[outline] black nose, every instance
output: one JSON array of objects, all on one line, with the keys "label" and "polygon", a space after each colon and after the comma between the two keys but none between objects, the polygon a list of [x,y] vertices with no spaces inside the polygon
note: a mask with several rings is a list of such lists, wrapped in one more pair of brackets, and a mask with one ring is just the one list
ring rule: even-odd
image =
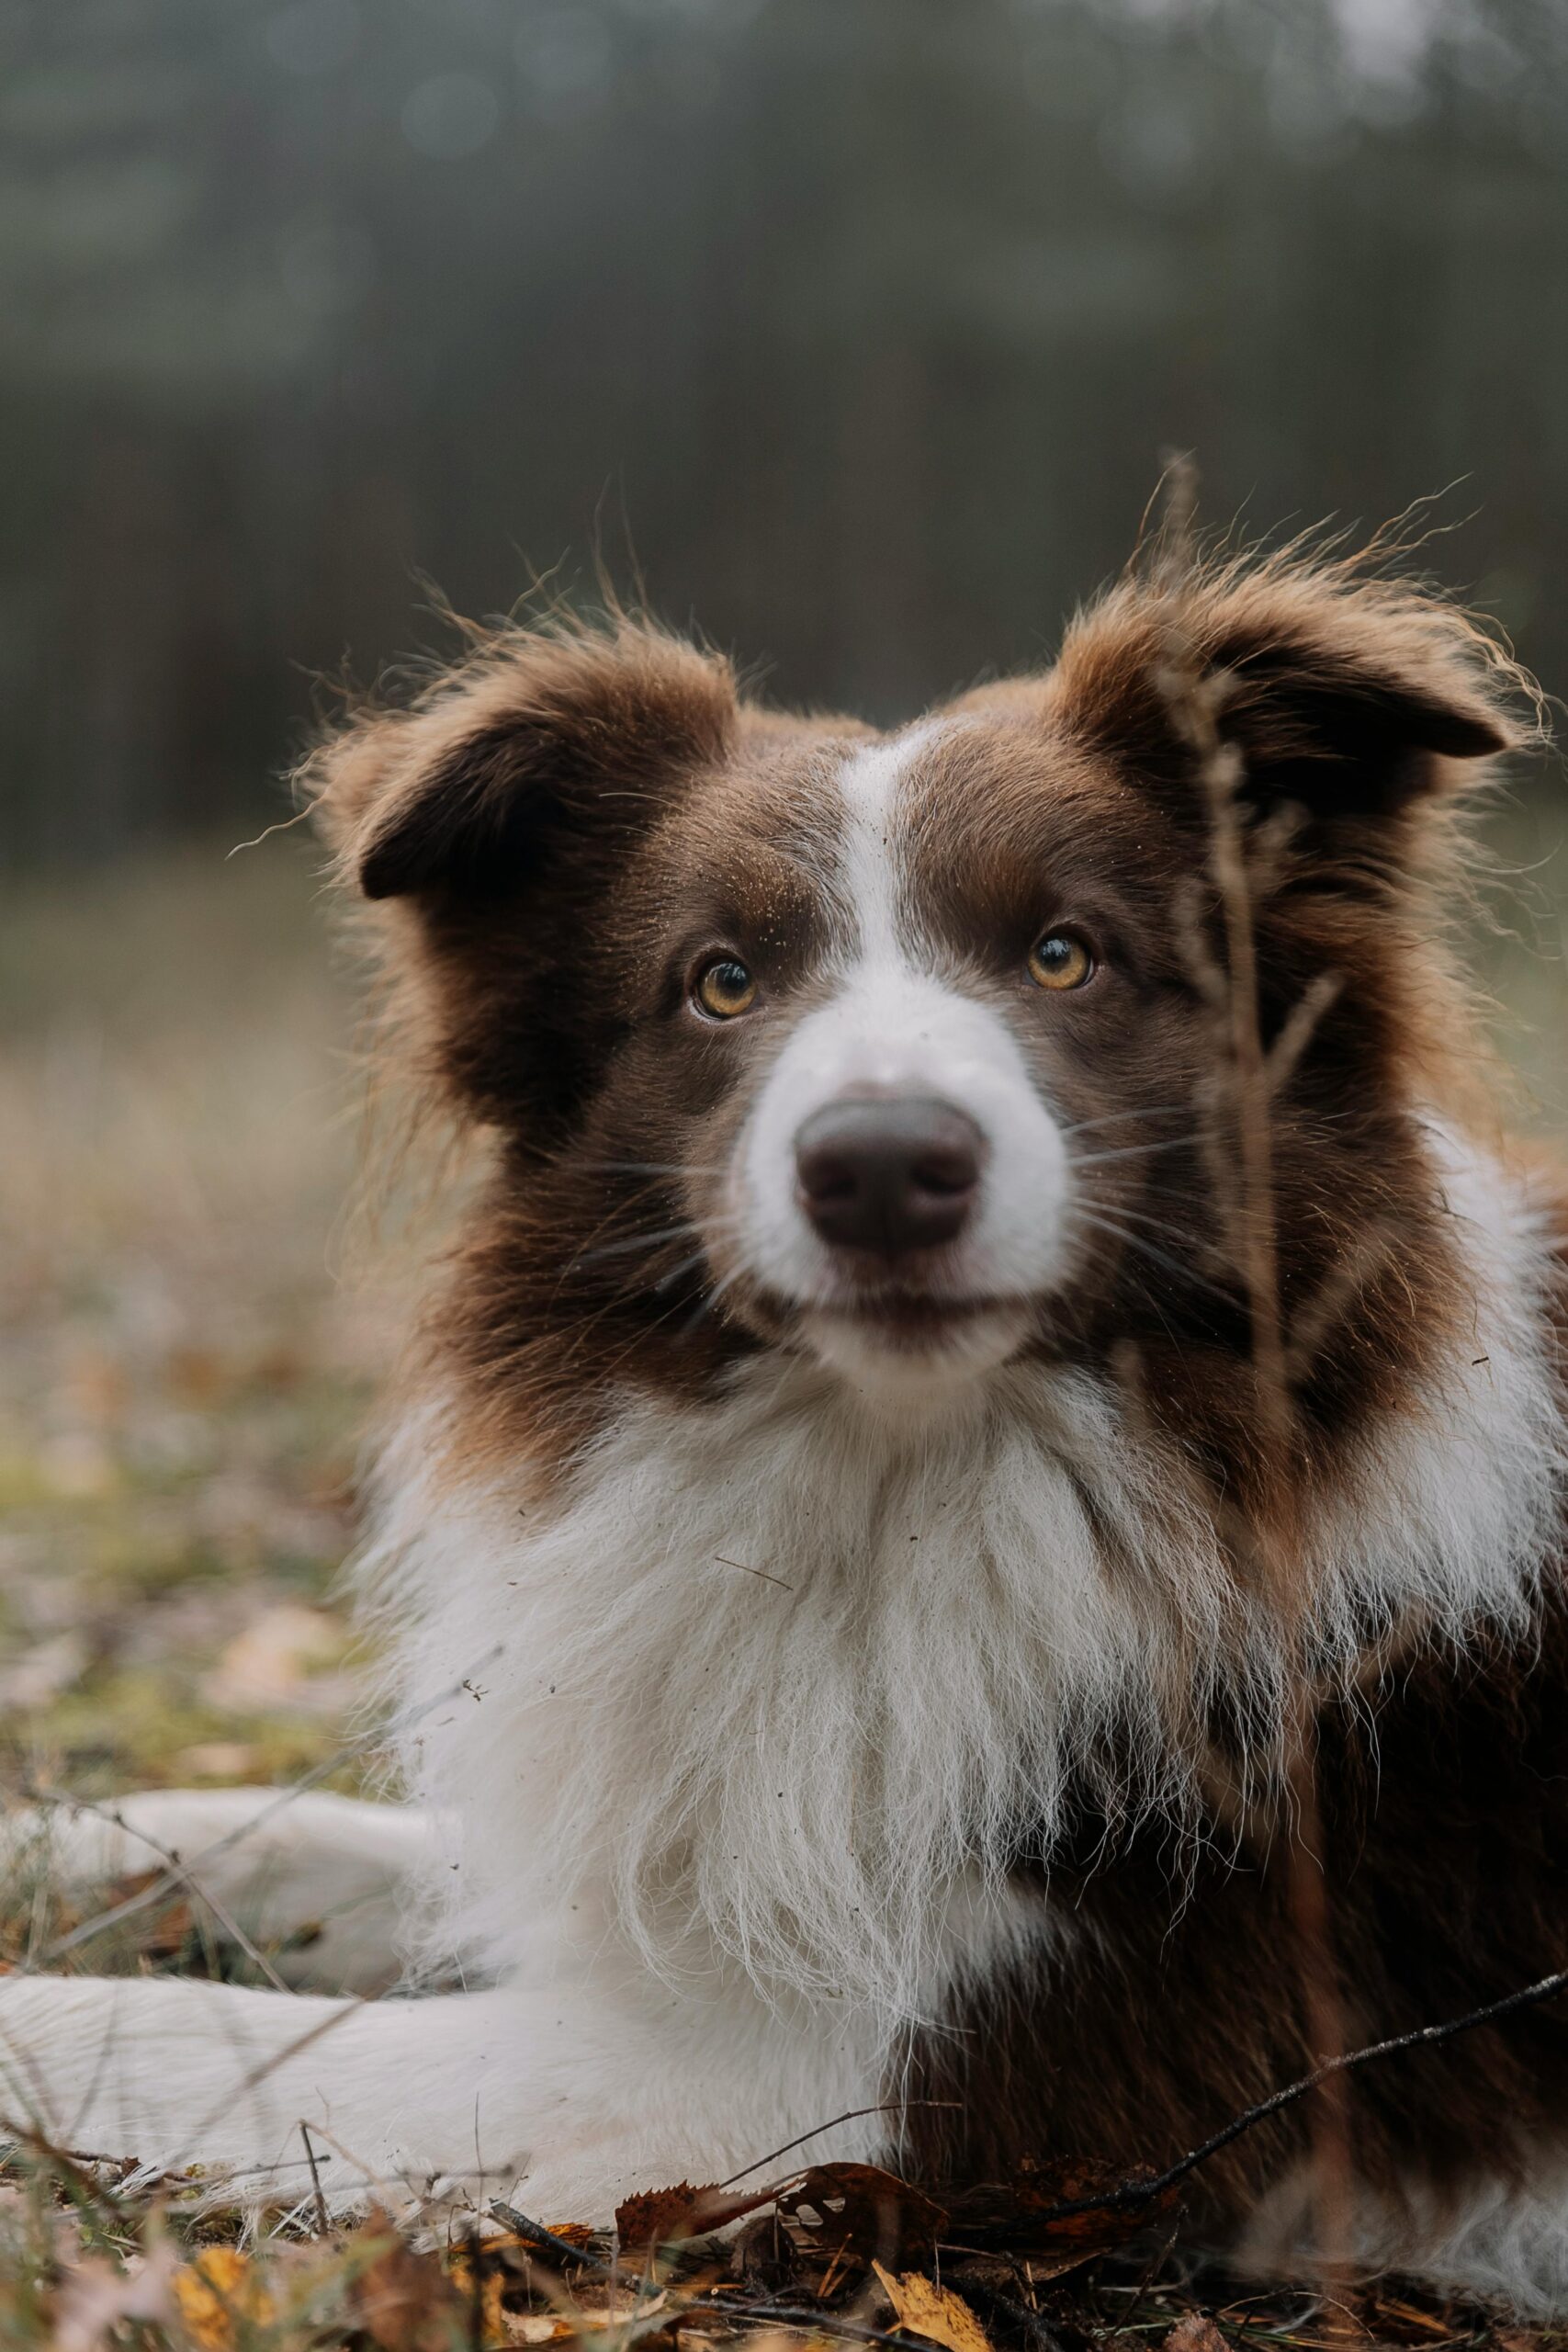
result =
[{"label": "black nose", "polygon": [[952,1105],[935,1098],[852,1098],[829,1104],[807,1120],[795,1138],[798,1197],[820,1238],[833,1246],[879,1254],[888,1258],[953,1241],[961,1231],[973,1207],[981,1171],[982,1138],[972,1119]]}]

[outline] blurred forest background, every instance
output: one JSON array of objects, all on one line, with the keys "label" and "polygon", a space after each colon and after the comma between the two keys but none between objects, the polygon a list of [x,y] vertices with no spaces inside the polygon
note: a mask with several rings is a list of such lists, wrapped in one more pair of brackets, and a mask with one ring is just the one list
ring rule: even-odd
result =
[{"label": "blurred forest background", "polygon": [[[508,607],[536,572],[591,595],[595,563],[755,664],[776,696],[897,716],[979,673],[1039,657],[1074,601],[1123,560],[1167,446],[1197,451],[1210,520],[1378,522],[1445,488],[1430,566],[1494,612],[1551,686],[1568,681],[1568,18],[1558,0],[0,0],[0,1725],[17,1779],[227,1776],[292,1770],[341,1736],[344,1633],[329,1577],[345,1543],[355,1428],[389,1341],[386,1291],[343,1280],[333,1226],[355,1165],[349,1001],[298,833],[226,856],[289,809],[278,778],[308,730],[317,682],[440,641],[426,582],[473,614]],[[1537,1125],[1562,1127],[1563,783],[1541,762],[1494,828],[1520,880],[1506,934],[1476,943]]]}]

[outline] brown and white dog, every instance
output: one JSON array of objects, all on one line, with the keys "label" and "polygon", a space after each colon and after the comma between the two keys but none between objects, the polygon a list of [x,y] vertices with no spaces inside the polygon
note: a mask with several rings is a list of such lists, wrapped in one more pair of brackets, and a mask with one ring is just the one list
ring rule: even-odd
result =
[{"label": "brown and white dog", "polygon": [[[306,2194],[305,2120],[343,2197],[389,2177],[597,2219],[632,2188],[725,2176],[849,2109],[890,2106],[813,2139],[807,2154],[878,2154],[933,2180],[997,2177],[1030,2155],[1166,2161],[1306,2062],[1280,1754],[1299,1690],[1311,1690],[1340,2006],[1355,2041],[1452,2017],[1568,1961],[1563,1199],[1477,1113],[1467,1002],[1439,943],[1466,779],[1516,737],[1518,675],[1454,609],[1363,569],[1295,556],[1210,564],[1173,590],[1133,574],[1076,620],[1048,673],[971,694],[898,732],[758,707],[720,659],[637,623],[498,634],[401,712],[365,716],[321,752],[310,779],[347,879],[382,909],[405,1052],[494,1152],[430,1316],[420,1375],[383,1459],[366,1588],[394,1656],[407,1809],[250,1792],[149,1797],[68,1826],[59,1866],[75,1883],[148,1866],[153,1838],[268,1936],[325,1918],[304,1959],[337,1990],[288,1995],[175,1981],[11,1978],[0,1993],[8,2089],[77,2148],[228,2166],[274,2196]],[[1568,2308],[1568,2017],[1550,2005],[1354,2079],[1358,2253],[1542,2310]],[[1216,1136],[1216,994],[1238,988],[1193,729],[1170,682],[1173,628],[1241,781],[1262,1042],[1278,1049],[1268,1149],[1289,1430],[1273,1428]],[[1211,2241],[1288,2249],[1297,2229],[1304,2131],[1296,2109],[1213,2167],[1198,2226]],[[387,1982],[395,1912],[409,1966],[470,1989],[366,2002],[341,1994]],[[1258,1569],[1285,1551],[1289,1593]]]}]

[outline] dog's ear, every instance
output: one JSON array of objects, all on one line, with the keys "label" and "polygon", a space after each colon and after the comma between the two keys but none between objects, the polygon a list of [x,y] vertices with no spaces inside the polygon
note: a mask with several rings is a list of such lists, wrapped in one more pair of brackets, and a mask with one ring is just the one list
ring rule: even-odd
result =
[{"label": "dog's ear", "polygon": [[1158,789],[1190,790],[1195,774],[1190,699],[1195,681],[1221,738],[1241,754],[1241,791],[1256,809],[1294,803],[1308,823],[1343,838],[1378,826],[1458,783],[1462,763],[1500,752],[1519,739],[1506,707],[1506,684],[1518,676],[1476,625],[1457,609],[1407,582],[1274,559],[1248,570],[1233,564],[1197,576],[1174,596],[1139,580],[1123,581],[1073,624],[1043,690],[1044,707],[1074,734]]},{"label": "dog's ear", "polygon": [[626,1025],[621,992],[635,955],[618,898],[637,849],[692,779],[724,758],[739,722],[733,682],[726,662],[648,627],[622,622],[610,628],[506,633],[433,684],[406,711],[365,714],[320,748],[301,777],[347,884],[385,907],[382,931],[397,1009],[392,1032],[411,1073],[450,1103],[542,1147],[573,1117]]},{"label": "dog's ear", "polygon": [[592,863],[641,832],[674,778],[722,757],[737,718],[733,684],[726,663],[649,628],[626,623],[607,631],[510,632],[434,684],[409,711],[363,717],[315,754],[304,782],[346,874],[370,899],[411,899],[435,912],[517,895],[576,849]]}]

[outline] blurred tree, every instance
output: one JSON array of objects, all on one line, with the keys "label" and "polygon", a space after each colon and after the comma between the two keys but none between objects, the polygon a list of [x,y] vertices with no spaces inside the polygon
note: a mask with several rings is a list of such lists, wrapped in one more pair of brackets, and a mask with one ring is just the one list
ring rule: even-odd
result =
[{"label": "blurred tree", "polygon": [[1435,564],[1492,601],[1549,676],[1568,673],[1568,321],[1555,297],[1568,240],[1568,24],[1551,0],[15,0],[0,9],[0,422],[10,460],[0,492],[0,778],[7,851],[34,858],[109,854],[149,833],[265,820],[320,671],[367,673],[432,635],[416,574],[478,611],[509,604],[536,564],[591,594],[596,542],[624,584],[639,566],[655,606],[771,663],[774,692],[889,714],[1048,642],[1066,605],[1123,557],[1164,444],[1198,448],[1213,515],[1379,518],[1462,476],[1443,514],[1481,517]]}]

